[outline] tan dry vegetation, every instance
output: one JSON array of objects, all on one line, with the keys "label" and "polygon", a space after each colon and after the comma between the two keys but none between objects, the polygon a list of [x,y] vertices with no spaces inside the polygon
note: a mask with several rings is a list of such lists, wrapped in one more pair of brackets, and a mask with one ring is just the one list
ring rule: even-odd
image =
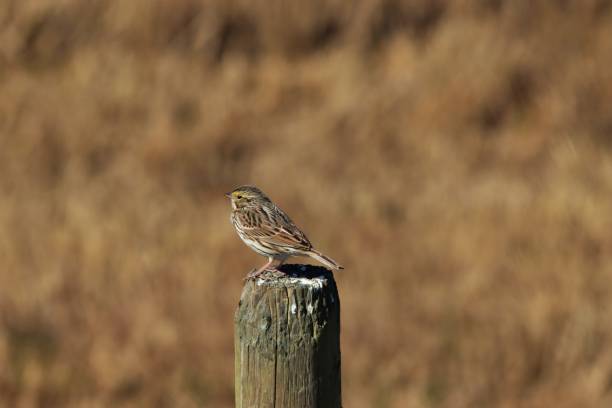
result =
[{"label": "tan dry vegetation", "polygon": [[229,224],[223,192],[245,182],[258,184],[285,208],[321,249],[344,263],[346,270],[336,274],[342,300],[343,397],[345,407],[603,407],[612,405],[612,101],[612,3],[605,0],[434,0],[289,1],[163,0],[3,0],[0,11],[0,405],[14,407],[229,407],[233,405],[232,321],[244,274],[263,261],[243,246]]}]

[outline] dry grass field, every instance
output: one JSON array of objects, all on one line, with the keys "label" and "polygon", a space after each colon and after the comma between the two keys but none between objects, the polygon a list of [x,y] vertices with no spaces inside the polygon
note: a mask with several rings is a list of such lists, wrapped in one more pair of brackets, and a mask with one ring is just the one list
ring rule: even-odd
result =
[{"label": "dry grass field", "polygon": [[339,0],[323,1],[171,0],[0,0],[0,407],[205,407],[233,407],[233,315],[246,272],[265,261],[241,244],[229,223],[229,207],[222,193],[242,183],[257,184],[284,208],[320,249],[347,267],[336,275],[342,302],[343,403],[346,408],[612,407],[612,1],[606,0]]}]

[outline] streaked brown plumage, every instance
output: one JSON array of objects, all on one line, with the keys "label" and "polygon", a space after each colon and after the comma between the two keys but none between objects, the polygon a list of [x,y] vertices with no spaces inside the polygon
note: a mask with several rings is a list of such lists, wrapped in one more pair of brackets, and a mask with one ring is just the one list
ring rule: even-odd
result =
[{"label": "streaked brown plumage", "polygon": [[304,256],[312,258],[332,269],[344,269],[338,263],[314,249],[311,243],[304,233],[295,225],[285,212],[275,205],[261,190],[253,186],[242,186],[226,194],[231,200],[232,206],[231,221],[241,239],[252,249],[261,255],[268,257],[268,262],[255,272],[249,275],[249,277],[257,276],[270,267],[276,261],[278,267],[291,256]]}]

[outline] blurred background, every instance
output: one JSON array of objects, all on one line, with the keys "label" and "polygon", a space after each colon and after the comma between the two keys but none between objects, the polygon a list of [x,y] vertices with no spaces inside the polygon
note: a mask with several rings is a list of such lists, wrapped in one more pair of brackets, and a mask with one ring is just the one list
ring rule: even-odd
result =
[{"label": "blurred background", "polygon": [[343,399],[345,408],[456,407],[612,407],[612,2],[608,0],[261,0],[0,0],[0,407],[233,407],[233,315],[246,273],[265,261],[242,244],[229,223],[229,205],[222,193],[244,183],[257,184],[293,217],[319,249],[347,266],[336,275],[342,302]]}]

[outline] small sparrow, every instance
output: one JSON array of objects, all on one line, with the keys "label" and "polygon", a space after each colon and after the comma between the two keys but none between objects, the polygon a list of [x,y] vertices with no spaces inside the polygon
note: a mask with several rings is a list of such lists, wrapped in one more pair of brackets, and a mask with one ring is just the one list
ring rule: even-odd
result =
[{"label": "small sparrow", "polygon": [[[310,241],[306,236],[279,207],[274,204],[261,190],[253,186],[242,186],[225,195],[231,199],[232,210],[230,219],[240,237],[246,245],[259,254],[268,257],[268,262],[257,270],[248,274],[246,278],[255,278],[267,270],[275,270],[291,256],[303,256],[312,258],[332,269],[344,269],[337,262],[314,249]],[[271,266],[276,260],[276,266]]]}]

